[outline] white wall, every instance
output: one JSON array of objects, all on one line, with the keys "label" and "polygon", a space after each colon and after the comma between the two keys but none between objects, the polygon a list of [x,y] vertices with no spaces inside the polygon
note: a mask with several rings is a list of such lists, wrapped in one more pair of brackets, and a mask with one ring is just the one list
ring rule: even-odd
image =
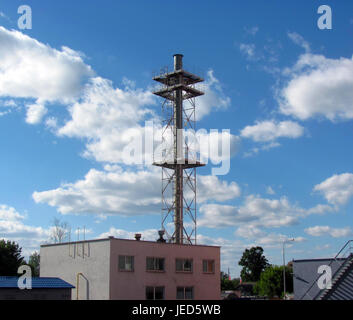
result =
[{"label": "white wall", "polygon": [[[71,284],[76,287],[77,285],[77,274],[81,273],[84,275],[79,277],[79,299],[102,300],[109,299],[110,249],[110,239],[103,240],[80,242],[73,244],[61,244],[41,246],[40,253],[40,277],[58,277]],[[76,289],[72,289],[72,299],[76,299]]]}]

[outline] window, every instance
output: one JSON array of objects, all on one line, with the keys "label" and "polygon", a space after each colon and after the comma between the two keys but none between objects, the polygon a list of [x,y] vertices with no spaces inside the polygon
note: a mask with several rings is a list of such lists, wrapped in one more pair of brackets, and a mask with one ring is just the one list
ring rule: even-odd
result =
[{"label": "window", "polygon": [[193,270],[193,260],[191,259],[176,259],[176,271],[179,272],[192,272]]},{"label": "window", "polygon": [[164,287],[146,287],[146,300],[163,300],[164,298]]},{"label": "window", "polygon": [[213,273],[215,272],[214,267],[214,260],[203,260],[203,273]]},{"label": "window", "polygon": [[146,263],[146,267],[147,271],[164,271],[164,267],[165,263],[164,264],[165,259],[164,258],[148,257],[147,256]]},{"label": "window", "polygon": [[119,271],[134,271],[134,256],[125,256],[119,255]]},{"label": "window", "polygon": [[177,299],[190,300],[194,299],[194,291],[193,287],[177,287],[177,293],[176,297]]}]

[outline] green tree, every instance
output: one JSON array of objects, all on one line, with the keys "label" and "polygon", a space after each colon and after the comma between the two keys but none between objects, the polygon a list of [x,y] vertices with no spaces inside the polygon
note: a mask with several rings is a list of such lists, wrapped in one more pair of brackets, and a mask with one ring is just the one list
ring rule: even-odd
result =
[{"label": "green tree", "polygon": [[[258,295],[262,296],[266,296],[270,298],[277,297],[283,297],[283,293],[284,289],[283,284],[283,266],[268,266],[261,274],[261,276],[255,287],[255,291]],[[293,292],[293,283],[292,268],[287,266],[285,270],[286,278],[286,293],[290,293]]]},{"label": "green tree", "polygon": [[24,259],[21,255],[22,248],[20,248],[18,244],[10,241],[0,240],[0,276],[18,276],[17,271],[20,266],[24,263]]},{"label": "green tree", "polygon": [[236,278],[231,280],[229,279],[229,275],[223,272],[221,272],[221,289],[222,291],[227,290],[235,290],[235,288],[239,285],[240,281],[240,280]]},{"label": "green tree", "polygon": [[239,265],[243,267],[241,271],[241,277],[244,282],[255,282],[259,280],[261,274],[265,269],[269,265],[267,260],[263,254],[263,247],[253,247],[249,249],[246,249],[243,253],[242,257],[239,262]]},{"label": "green tree", "polygon": [[29,258],[28,264],[31,268],[32,272],[32,276],[37,277],[39,277],[40,271],[40,256],[38,252],[34,252]]}]

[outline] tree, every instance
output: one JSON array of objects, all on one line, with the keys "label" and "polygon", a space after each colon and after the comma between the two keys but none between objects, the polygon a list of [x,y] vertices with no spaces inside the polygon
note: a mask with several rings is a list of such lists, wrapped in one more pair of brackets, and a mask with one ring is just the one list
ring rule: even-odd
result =
[{"label": "tree", "polygon": [[51,230],[50,239],[51,242],[58,243],[64,242],[67,238],[69,234],[69,224],[66,222],[61,222],[60,219],[56,218],[54,218],[53,221],[53,226]]},{"label": "tree", "polygon": [[230,280],[229,277],[229,275],[223,272],[221,272],[221,289],[222,291],[227,290],[235,290],[235,289],[238,285],[240,282],[240,280],[235,278],[235,279]]},{"label": "tree", "polygon": [[[277,297],[282,297],[284,289],[283,286],[283,266],[268,266],[262,273],[259,281],[255,287],[255,291],[258,295],[262,296],[266,296],[270,298]],[[293,283],[292,268],[287,265],[285,270],[286,278],[286,289],[287,293],[293,292]]]},{"label": "tree", "polygon": [[0,276],[17,276],[17,272],[19,267],[24,263],[24,259],[21,255],[22,248],[20,248],[18,244],[10,241],[0,240]]},{"label": "tree", "polygon": [[31,267],[32,271],[32,276],[37,277],[39,277],[40,271],[40,256],[38,252],[34,252],[29,258],[28,265]]},{"label": "tree", "polygon": [[243,253],[242,257],[239,262],[239,265],[243,267],[241,271],[241,275],[242,281],[247,282],[255,282],[259,280],[261,274],[265,269],[269,265],[267,260],[263,254],[263,247],[253,247],[250,249],[246,249]]}]

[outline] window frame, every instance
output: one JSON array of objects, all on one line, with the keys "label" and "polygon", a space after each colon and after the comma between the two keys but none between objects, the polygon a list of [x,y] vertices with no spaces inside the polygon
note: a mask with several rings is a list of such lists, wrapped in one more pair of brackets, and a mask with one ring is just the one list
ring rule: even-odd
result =
[{"label": "window frame", "polygon": [[[119,272],[134,272],[134,256],[126,255],[119,255],[118,258],[118,268]],[[130,269],[126,269],[126,264],[127,266],[126,260],[127,256],[129,258],[131,258],[131,264],[132,268]],[[124,269],[120,268],[120,258],[123,257],[124,259]]]},{"label": "window frame", "polygon": [[[215,260],[213,259],[203,259],[202,262],[202,272],[205,274],[214,274],[215,272]],[[213,270],[211,271],[208,270],[209,262],[212,262]],[[204,270],[204,265],[206,261],[207,265],[207,271]]]},{"label": "window frame", "polygon": [[[161,273],[165,272],[166,268],[165,261],[166,259],[163,257],[155,257],[147,256],[146,259],[146,272],[157,272]],[[159,260],[163,260],[163,269],[156,269],[156,266],[160,264],[158,263],[157,265],[157,259]],[[154,261],[153,263],[154,269],[149,269],[148,266],[148,259],[153,259]]]},{"label": "window frame", "polygon": [[[194,290],[194,286],[177,286],[176,289],[176,300],[194,300],[194,296],[195,294]],[[191,295],[192,297],[190,298],[186,298],[186,289],[191,289]],[[183,290],[183,298],[178,298],[178,290],[181,289]]]},{"label": "window frame", "polygon": [[[193,258],[176,258],[175,261],[175,272],[178,273],[193,273],[194,267]],[[189,270],[185,270],[185,261],[190,261],[191,263],[191,269]],[[177,264],[178,259],[180,261],[182,261],[182,270],[178,270],[177,268],[178,262]]]},{"label": "window frame", "polygon": [[[145,300],[165,300],[165,286],[146,286],[145,289]],[[156,299],[156,289],[158,288],[162,288],[163,292],[162,290],[162,297],[163,295],[162,299]],[[153,299],[148,299],[147,296],[147,292],[148,288],[152,288],[153,290]]]}]

